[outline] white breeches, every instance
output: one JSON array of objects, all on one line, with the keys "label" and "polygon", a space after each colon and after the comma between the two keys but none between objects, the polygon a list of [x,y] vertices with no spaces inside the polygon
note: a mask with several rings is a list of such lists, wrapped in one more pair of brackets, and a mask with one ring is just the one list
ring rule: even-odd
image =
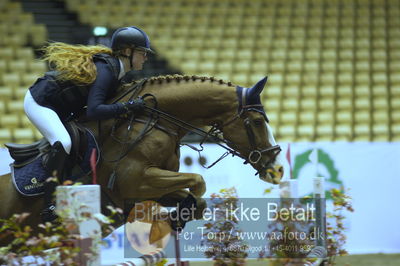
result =
[{"label": "white breeches", "polygon": [[31,94],[29,90],[28,90],[25,96],[24,101],[24,107],[26,115],[29,119],[49,142],[52,146],[57,140],[61,142],[66,152],[70,154],[72,143],[70,136],[60,119],[56,112],[49,108],[39,105],[34,99]]}]

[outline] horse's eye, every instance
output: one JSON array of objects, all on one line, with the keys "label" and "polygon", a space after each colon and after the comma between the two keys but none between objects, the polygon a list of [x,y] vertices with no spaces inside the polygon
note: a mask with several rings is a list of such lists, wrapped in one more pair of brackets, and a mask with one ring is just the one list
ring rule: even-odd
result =
[{"label": "horse's eye", "polygon": [[253,121],[254,125],[258,127],[258,126],[262,126],[264,122],[264,121],[260,119],[257,119]]}]

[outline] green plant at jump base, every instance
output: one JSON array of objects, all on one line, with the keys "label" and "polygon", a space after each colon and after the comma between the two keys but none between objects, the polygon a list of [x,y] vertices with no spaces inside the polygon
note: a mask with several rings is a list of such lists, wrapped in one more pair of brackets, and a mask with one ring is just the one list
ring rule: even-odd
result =
[{"label": "green plant at jump base", "polygon": [[345,211],[350,212],[354,212],[351,202],[351,197],[346,194],[344,188],[339,189],[331,189],[330,193],[332,197],[333,203],[334,208],[332,213],[327,213],[327,240],[328,262],[329,265],[335,265],[335,257],[340,256],[348,255],[347,251],[343,248],[346,242],[345,228],[344,223],[345,217],[342,213]]},{"label": "green plant at jump base", "polygon": [[[40,233],[36,235],[32,234],[34,230],[29,226],[24,225],[24,221],[31,214],[27,213],[15,214],[10,219],[0,219],[0,241],[8,238],[13,239],[11,243],[4,247],[0,247],[0,265],[41,265],[45,262],[50,262],[54,265],[79,265],[76,259],[80,256],[85,256],[88,260],[95,255],[94,251],[89,249],[87,253],[83,253],[81,247],[85,245],[89,246],[86,241],[88,239],[84,239],[78,233],[77,223],[63,217],[63,213],[59,213],[60,216],[55,223],[51,223],[39,224]],[[121,214],[122,210],[111,207],[107,207],[111,213],[109,217],[98,214],[91,215],[90,213],[84,214],[84,218],[91,219],[95,218],[101,225],[102,229],[107,233],[111,233],[115,228],[111,226],[114,217]],[[29,263],[22,261],[29,255]]]},{"label": "green plant at jump base", "polygon": [[237,237],[241,231],[237,228],[238,222],[237,218],[233,215],[232,210],[237,208],[238,204],[238,196],[235,188],[230,188],[228,189],[221,189],[219,194],[215,193],[211,195],[211,201],[215,210],[215,219],[205,224],[204,239],[201,243],[207,245],[207,250],[205,253],[206,257],[214,259],[214,264],[219,266],[238,265],[245,265],[245,258],[249,255],[246,251],[248,247],[247,243]]},{"label": "green plant at jump base", "polygon": [[[80,239],[78,235],[71,235],[68,231],[74,229],[72,224],[62,224],[56,225],[49,223],[37,225],[43,231],[36,236],[31,234],[32,230],[31,226],[24,226],[23,223],[26,218],[31,214],[27,213],[23,213],[21,214],[15,214],[9,219],[1,219],[0,222],[1,227],[0,232],[0,239],[11,237],[13,240],[8,246],[0,248],[0,263],[4,263],[7,265],[14,265],[14,263],[18,263],[18,265],[27,265],[27,264],[22,261],[24,257],[31,256],[32,260],[28,265],[40,265],[39,262],[44,260],[56,263],[55,265],[63,263],[70,265],[74,265],[74,258],[78,256],[80,249],[76,247],[67,244],[66,240],[71,241]],[[57,249],[57,255],[53,254],[50,250]]]},{"label": "green plant at jump base", "polygon": [[[268,233],[268,236],[266,245],[268,249],[259,253],[259,259],[269,258],[269,265],[306,265],[316,259],[306,258],[306,256],[314,246],[314,242],[311,237],[315,233],[314,229],[316,225],[312,224],[309,222],[312,218],[312,213],[308,211],[303,215],[306,217],[306,221],[287,219],[279,215],[275,221],[268,223],[266,229]],[[278,200],[278,209],[282,210],[292,208],[298,208],[305,209],[305,204],[302,199],[284,198],[270,200],[273,201]],[[289,237],[292,236],[296,236],[298,235],[303,235],[307,237]]]},{"label": "green plant at jump base", "polygon": [[[336,265],[335,260],[338,256],[343,256],[348,255],[347,251],[343,248],[346,242],[346,237],[345,232],[347,228],[344,225],[345,217],[343,212],[354,212],[351,201],[352,198],[346,194],[347,191],[342,187],[339,189],[330,189],[327,194],[331,195],[331,200],[326,203],[332,203],[333,207],[332,212],[326,212],[326,241],[327,259],[325,265]],[[300,252],[291,252],[289,249],[289,252],[274,252],[275,257],[280,259],[272,262],[268,265],[290,265],[307,261],[311,262],[316,259],[301,259]],[[265,190],[265,194],[271,193],[273,189],[271,188]],[[290,227],[285,227],[280,231],[295,229],[289,226]],[[301,243],[296,241],[290,244],[301,245]],[[260,258],[268,257],[264,254],[260,254]],[[293,259],[295,255],[298,259]]]}]

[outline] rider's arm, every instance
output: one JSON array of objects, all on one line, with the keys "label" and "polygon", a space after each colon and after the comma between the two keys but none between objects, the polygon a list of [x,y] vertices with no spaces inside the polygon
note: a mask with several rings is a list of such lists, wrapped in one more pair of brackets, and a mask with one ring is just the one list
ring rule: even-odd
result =
[{"label": "rider's arm", "polygon": [[127,111],[122,103],[108,104],[105,103],[107,100],[111,92],[109,90],[116,87],[118,83],[118,81],[114,76],[111,69],[104,61],[99,61],[95,63],[97,70],[97,75],[96,79],[93,84],[89,88],[89,92],[87,104],[87,117],[90,119],[106,119],[114,117]]}]

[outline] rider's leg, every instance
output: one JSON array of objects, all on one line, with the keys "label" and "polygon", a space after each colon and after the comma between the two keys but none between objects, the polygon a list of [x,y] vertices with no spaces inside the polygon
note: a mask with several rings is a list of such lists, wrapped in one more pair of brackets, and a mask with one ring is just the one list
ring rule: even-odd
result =
[{"label": "rider's leg", "polygon": [[72,146],[72,142],[67,130],[66,129],[56,112],[49,108],[39,105],[33,98],[29,90],[27,91],[24,101],[24,107],[26,115],[29,119],[49,142],[52,146],[57,141],[61,142],[66,152],[69,154]]},{"label": "rider's leg", "polygon": [[57,217],[54,212],[55,207],[53,201],[53,194],[58,184],[58,180],[62,181],[64,178],[63,174],[64,172],[64,167],[66,159],[71,150],[72,142],[68,133],[56,112],[55,112],[49,108],[44,107],[36,103],[29,91],[28,91],[25,97],[24,104],[25,111],[27,116],[49,142],[52,146],[46,165],[47,165],[47,172],[50,177],[57,177],[51,179],[44,183],[44,209],[41,214],[44,222],[53,220]]}]

